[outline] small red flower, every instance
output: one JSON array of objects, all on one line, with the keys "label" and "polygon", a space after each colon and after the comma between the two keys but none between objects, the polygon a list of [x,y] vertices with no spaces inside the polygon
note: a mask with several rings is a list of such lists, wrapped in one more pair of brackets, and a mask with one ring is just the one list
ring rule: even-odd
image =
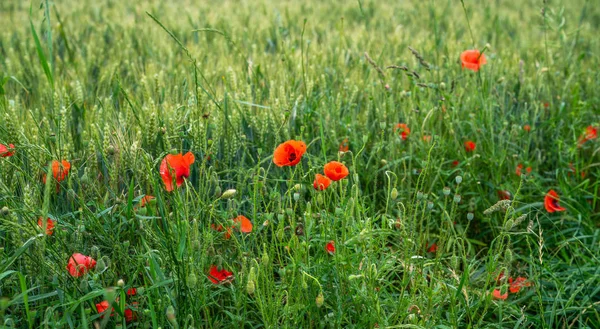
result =
[{"label": "small red flower", "polygon": [[459,165],[459,161],[458,160],[454,160],[452,163],[452,167],[457,167]]},{"label": "small red flower", "polygon": [[8,147],[6,145],[0,144],[0,157],[9,157],[14,155],[14,148],[15,148],[13,144],[9,144]]},{"label": "small red flower", "polygon": [[339,152],[348,152],[349,150],[349,142],[348,138],[345,138],[339,146]]},{"label": "small red flower", "polygon": [[466,68],[475,72],[479,70],[483,64],[486,64],[486,59],[484,55],[477,50],[465,50],[460,56],[461,64],[462,68]]},{"label": "small red flower", "polygon": [[400,135],[402,139],[402,140],[406,140],[410,134],[410,128],[404,123],[399,123],[395,126],[394,130],[396,131],[400,130]]},{"label": "small red flower", "polygon": [[326,244],[325,248],[328,253],[332,255],[334,254],[336,250],[335,246],[335,242],[332,240]]},{"label": "small red flower", "polygon": [[544,205],[546,210],[550,213],[564,211],[567,209],[562,207],[558,204],[559,200],[559,197],[557,193],[553,190],[551,190],[553,189],[549,190],[544,199]]},{"label": "small red flower", "polygon": [[216,265],[211,265],[208,275],[208,279],[215,284],[218,284],[226,282],[230,282],[233,278],[233,273],[223,269],[219,271]]},{"label": "small red flower", "polygon": [[528,124],[527,124],[523,126],[523,130],[527,132],[530,132],[531,130],[531,126]]},{"label": "small red flower", "polygon": [[[522,174],[523,164],[518,164],[515,172],[517,176],[521,176]],[[530,174],[532,172],[532,168],[529,166],[525,169],[527,174]]]},{"label": "small red flower", "polygon": [[318,190],[322,191],[328,188],[331,183],[331,182],[330,178],[327,177],[320,174],[316,174],[315,179],[313,183],[313,187],[317,190]]},{"label": "small red flower", "polygon": [[498,289],[495,289],[492,294],[493,298],[499,300],[506,300],[508,297],[508,292],[506,292],[503,294],[500,293],[502,292]]},{"label": "small red flower", "polygon": [[191,152],[187,152],[184,156],[180,153],[176,155],[169,154],[165,156],[161,163],[160,168],[160,174],[163,181],[165,185],[167,191],[173,191],[173,176],[175,176],[176,184],[178,188],[182,185],[185,178],[189,177],[190,173],[190,167],[195,161],[195,157]]},{"label": "small red flower", "polygon": [[428,143],[431,142],[432,138],[432,136],[430,135],[425,135],[421,137],[423,138],[422,139],[423,141]]},{"label": "small red flower", "polygon": [[233,219],[234,223],[239,224],[239,230],[244,233],[251,233],[253,228],[253,224],[252,223],[249,219],[242,215],[240,215]]},{"label": "small red flower", "polygon": [[526,278],[522,277],[517,277],[513,282],[513,278],[512,277],[508,279],[509,283],[510,286],[508,290],[512,293],[518,293],[522,287],[528,287],[532,285],[532,283],[528,281],[527,280]]},{"label": "small red flower", "polygon": [[144,207],[148,204],[153,200],[155,199],[155,197],[150,195],[145,195],[140,201],[140,207]]},{"label": "small red flower", "polygon": [[45,228],[44,225],[42,217],[41,216],[38,220],[38,226],[45,230],[46,235],[52,235],[55,225],[55,221],[47,217],[46,224]]},{"label": "small red flower", "polygon": [[[96,304],[96,306],[98,314],[104,313],[110,306],[108,302],[108,301],[105,300],[101,302]],[[113,314],[113,310],[111,307],[111,317]]]},{"label": "small red flower", "polygon": [[[57,182],[60,182],[66,179],[71,168],[71,164],[67,161],[63,160],[60,162],[56,160],[53,160],[51,165],[52,169],[52,173],[54,178]],[[43,179],[44,185],[46,182],[46,176],[44,173]]]},{"label": "small red flower", "polygon": [[129,296],[133,296],[137,294],[137,289],[135,288],[130,288],[126,291],[126,295]]},{"label": "small red flower", "polygon": [[72,277],[79,277],[83,275],[96,266],[96,261],[92,257],[88,256],[78,253],[74,253],[69,259],[68,263],[66,267]]},{"label": "small red flower", "polygon": [[586,126],[585,134],[581,135],[578,141],[578,147],[582,147],[584,143],[585,143],[590,140],[595,139],[598,137],[598,129],[592,126],[588,126],[587,128]]},{"label": "small red flower", "polygon": [[349,172],[348,168],[342,163],[335,161],[331,161],[324,166],[324,172],[326,176],[330,179],[334,181],[338,181],[348,176]]},{"label": "small red flower", "polygon": [[436,253],[437,252],[438,246],[437,247],[436,243],[433,243],[428,247],[427,252],[434,253]]},{"label": "small red flower", "polygon": [[509,191],[505,190],[498,190],[498,197],[502,200],[510,200],[512,198],[512,194]]},{"label": "small red flower", "polygon": [[273,161],[276,165],[280,167],[287,166],[293,166],[297,165],[300,161],[307,148],[306,144],[302,141],[289,140],[279,145],[278,145],[274,152]]},{"label": "small red flower", "polygon": [[472,141],[469,140],[464,143],[464,145],[466,152],[473,152],[476,148],[476,143]]},{"label": "small red flower", "polygon": [[137,312],[136,312],[130,307],[132,306],[137,309],[138,304],[137,302],[133,302],[129,307],[128,305],[124,311],[124,316],[127,323],[134,321],[138,319]]}]

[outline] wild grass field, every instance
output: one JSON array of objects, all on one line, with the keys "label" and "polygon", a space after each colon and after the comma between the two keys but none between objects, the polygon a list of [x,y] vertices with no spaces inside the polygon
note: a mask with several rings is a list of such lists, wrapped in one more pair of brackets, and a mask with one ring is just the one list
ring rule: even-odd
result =
[{"label": "wild grass field", "polygon": [[600,107],[600,6],[589,0],[271,1],[267,0],[177,1],[58,0],[28,1],[1,0],[0,11],[0,328],[600,328]]}]

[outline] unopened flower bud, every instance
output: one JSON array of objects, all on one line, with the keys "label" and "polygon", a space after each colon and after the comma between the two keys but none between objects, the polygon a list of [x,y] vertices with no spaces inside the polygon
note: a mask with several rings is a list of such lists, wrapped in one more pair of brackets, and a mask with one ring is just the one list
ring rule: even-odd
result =
[{"label": "unopened flower bud", "polygon": [[447,196],[451,193],[451,191],[449,187],[444,187],[442,192],[443,192],[444,195]]},{"label": "unopened flower bud", "polygon": [[456,184],[460,184],[462,181],[462,176],[456,176],[455,179]]},{"label": "unopened flower bud", "polygon": [[125,284],[123,279],[119,279],[117,282],[117,286],[121,287],[122,288]]},{"label": "unopened flower bud", "polygon": [[473,220],[474,216],[475,215],[471,212],[467,213],[467,218],[469,221]]},{"label": "unopened flower bud", "polygon": [[393,199],[391,200],[396,200],[398,196],[398,192],[397,188],[394,187],[391,192],[390,195],[390,197]]},{"label": "unopened flower bud", "polygon": [[246,292],[250,295],[252,295],[255,291],[255,284],[254,280],[251,280],[249,279],[246,286]]},{"label": "unopened flower bud", "polygon": [[461,195],[457,194],[455,194],[454,197],[454,202],[456,203],[460,203],[461,199]]},{"label": "unopened flower bud", "polygon": [[324,297],[322,293],[323,292],[319,292],[318,296],[316,298],[316,306],[320,308],[323,305],[324,301]]},{"label": "unopened flower bud", "polygon": [[226,199],[228,199],[234,197],[237,192],[236,189],[229,189],[222,193],[221,198]]},{"label": "unopened flower bud", "polygon": [[175,310],[173,306],[171,305],[167,308],[166,312],[166,316],[169,322],[175,327],[177,326]]},{"label": "unopened flower bud", "polygon": [[188,275],[187,279],[188,285],[190,288],[194,288],[196,286],[197,282],[197,277],[194,272],[192,272]]}]

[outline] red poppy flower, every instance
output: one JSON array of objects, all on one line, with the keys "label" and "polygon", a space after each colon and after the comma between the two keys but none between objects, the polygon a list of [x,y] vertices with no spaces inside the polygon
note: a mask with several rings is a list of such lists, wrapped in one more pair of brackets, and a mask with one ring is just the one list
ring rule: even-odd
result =
[{"label": "red poppy flower", "polygon": [[72,277],[79,277],[83,275],[96,266],[96,261],[92,258],[79,253],[74,253],[69,259],[68,263],[66,267]]},{"label": "red poppy flower", "polygon": [[137,289],[135,288],[130,288],[126,291],[126,295],[129,296],[133,296],[137,294]]},{"label": "red poppy flower", "polygon": [[47,217],[45,229],[44,226],[43,219],[40,217],[38,220],[38,226],[45,230],[46,235],[52,235],[55,225],[55,221]]},{"label": "red poppy flower", "polygon": [[208,275],[208,277],[214,284],[218,284],[231,281],[233,278],[233,273],[223,269],[219,271],[216,265],[211,265]]},{"label": "red poppy flower", "polygon": [[498,197],[502,200],[510,200],[512,198],[512,194],[509,191],[505,190],[498,190],[497,195],[498,193]]},{"label": "red poppy flower", "polygon": [[531,130],[531,126],[528,124],[527,124],[523,126],[523,130],[527,132],[530,132]]},{"label": "red poppy flower", "polygon": [[[137,320],[137,312],[135,312],[132,308],[131,310],[131,306],[127,306],[125,310],[124,311],[124,316],[127,323]],[[131,305],[135,308],[137,308],[138,304],[137,302],[133,302]]]},{"label": "red poppy flower", "polygon": [[559,200],[559,197],[557,193],[553,190],[551,189],[546,195],[544,201],[544,205],[546,210],[550,213],[564,211],[567,209],[562,207],[558,204]]},{"label": "red poppy flower", "polygon": [[542,103],[544,107],[545,108],[547,108],[551,105],[550,104],[549,102],[544,102]]},{"label": "red poppy flower", "polygon": [[396,131],[400,130],[400,135],[402,139],[402,140],[406,140],[408,137],[410,133],[410,130],[406,123],[399,123],[395,126],[394,130]]},{"label": "red poppy flower", "polygon": [[14,146],[13,144],[9,144],[8,147],[6,145],[0,144],[0,157],[9,157],[14,155]]},{"label": "red poppy flower", "polygon": [[[523,167],[525,167],[521,164],[518,164],[515,171],[517,176],[521,176]],[[529,166],[525,169],[527,174],[530,174],[532,172],[532,168]]]},{"label": "red poppy flower", "polygon": [[174,189],[173,184],[173,174],[175,176],[177,187],[179,187],[183,184],[184,178],[189,177],[190,173],[190,167],[195,161],[195,157],[191,152],[187,152],[185,155],[179,154],[175,155],[169,154],[165,156],[161,163],[160,168],[160,174],[163,181],[165,185],[167,191],[172,191]]},{"label": "red poppy flower", "polygon": [[[56,160],[53,160],[51,165],[52,169],[52,173],[54,178],[57,182],[59,182],[63,181],[67,177],[71,167],[71,165],[68,161],[64,160],[60,162]],[[44,173],[43,179],[44,185],[46,182],[46,176]]]},{"label": "red poppy flower", "polygon": [[234,223],[238,224],[239,222],[239,230],[244,233],[251,233],[253,228],[253,224],[252,223],[249,219],[242,215],[240,215],[233,219]]},{"label": "red poppy flower", "polygon": [[349,150],[349,142],[348,138],[345,138],[340,144],[339,148],[339,152],[348,152]]},{"label": "red poppy flower", "polygon": [[493,298],[499,300],[506,300],[508,297],[508,292],[506,292],[503,294],[500,293],[502,292],[498,289],[495,289],[492,294]]},{"label": "red poppy flower", "polygon": [[461,64],[462,68],[466,68],[473,71],[478,71],[483,64],[486,64],[486,60],[485,55],[477,50],[465,50],[460,56]]},{"label": "red poppy flower", "polygon": [[458,160],[454,160],[452,163],[452,167],[455,167],[459,165],[459,161]]},{"label": "red poppy flower", "polygon": [[348,176],[349,172],[348,168],[343,164],[339,162],[335,161],[331,161],[324,166],[324,172],[326,176],[330,179],[334,181],[338,181]]},{"label": "red poppy flower", "polygon": [[[98,314],[104,313],[110,306],[108,302],[108,301],[105,300],[101,302],[96,304],[96,306]],[[111,317],[113,314],[113,310],[111,307]]]},{"label": "red poppy flower", "polygon": [[150,195],[145,195],[140,201],[140,207],[144,207],[148,204],[153,200],[155,199],[155,197]]},{"label": "red poppy flower", "polygon": [[287,166],[295,166],[300,162],[303,155],[306,151],[307,145],[302,141],[289,140],[281,144],[276,148],[274,152],[273,161],[276,165],[280,167]]},{"label": "red poppy flower", "polygon": [[427,252],[434,253],[436,253],[437,252],[438,246],[437,247],[436,243],[433,243],[428,247]]},{"label": "red poppy flower", "polygon": [[582,147],[583,144],[590,140],[595,139],[597,138],[598,134],[598,129],[592,126],[587,126],[584,134],[580,136],[580,137],[578,141],[578,147]]},{"label": "red poppy flower", "polygon": [[531,282],[527,281],[527,279],[523,277],[517,277],[513,282],[513,278],[512,277],[508,279],[509,283],[510,286],[508,290],[512,293],[518,293],[522,287],[527,287],[531,286]]},{"label": "red poppy flower", "polygon": [[330,178],[327,177],[320,174],[316,174],[315,179],[313,183],[314,188],[321,191],[327,189],[331,183],[331,182]]},{"label": "red poppy flower", "polygon": [[472,141],[469,140],[469,141],[464,142],[464,145],[466,152],[472,152],[474,151],[476,147],[476,143]]},{"label": "red poppy flower", "polygon": [[334,254],[336,250],[335,246],[335,242],[332,240],[326,244],[325,248],[328,253],[332,255]]},{"label": "red poppy flower", "polygon": [[421,137],[423,138],[422,139],[423,141],[428,143],[431,142],[432,138],[432,136],[430,135],[425,135]]}]

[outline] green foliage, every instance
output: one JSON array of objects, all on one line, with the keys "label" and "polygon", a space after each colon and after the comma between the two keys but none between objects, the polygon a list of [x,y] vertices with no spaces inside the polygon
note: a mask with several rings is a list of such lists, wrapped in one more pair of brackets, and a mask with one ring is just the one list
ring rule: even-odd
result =
[{"label": "green foliage", "polygon": [[[0,159],[0,327],[13,328],[523,328],[597,328],[600,321],[600,170],[600,140],[580,142],[587,126],[600,127],[599,24],[600,8],[585,0],[557,2],[501,1],[285,1],[105,1],[43,2],[39,10],[19,1],[0,1],[0,145],[15,145],[15,155]],[[167,192],[158,170],[165,155],[191,151],[196,158],[188,178],[174,192]],[[273,149],[288,139],[305,141],[308,150],[298,166],[279,168],[273,164]],[[344,162],[351,174],[322,191],[313,189],[313,178],[332,160]],[[95,258],[96,267],[81,277],[72,277],[65,267],[74,252]],[[461,68],[459,56],[466,49],[482,49],[488,61],[477,73]],[[547,213],[543,198],[551,188],[558,192],[564,212]],[[68,160],[72,166],[64,181],[52,180],[52,160]],[[526,277],[527,284],[504,300],[493,299],[492,291],[507,292],[516,277]],[[253,222],[252,233],[227,232],[239,214]],[[234,273],[225,283],[213,284],[209,271],[212,265]],[[44,216],[57,222],[52,235],[46,235],[37,222]],[[99,315],[95,306],[104,300],[114,311]],[[411,130],[405,140],[395,127],[404,122]],[[474,152],[465,151],[465,141],[477,143]],[[326,251],[327,242],[334,241],[335,253]],[[338,152],[341,144],[348,144],[349,152]],[[511,201],[499,200],[509,191]],[[515,174],[521,163],[523,175]]]}]

